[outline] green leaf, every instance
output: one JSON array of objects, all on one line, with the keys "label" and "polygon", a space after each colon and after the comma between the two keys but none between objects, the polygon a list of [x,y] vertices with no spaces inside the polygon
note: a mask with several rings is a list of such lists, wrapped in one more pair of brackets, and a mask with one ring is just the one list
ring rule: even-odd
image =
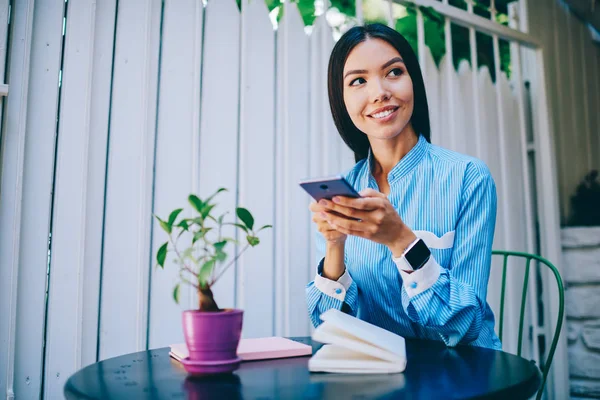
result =
[{"label": "green leaf", "polygon": [[239,218],[244,224],[248,229],[252,230],[254,223],[254,219],[250,212],[246,209],[239,206],[236,210],[237,215]]},{"label": "green leaf", "polygon": [[155,218],[157,218],[162,229],[170,235],[172,231],[172,227],[165,221],[164,221],[158,217]]},{"label": "green leaf", "polygon": [[237,227],[243,230],[247,233],[249,232],[248,228],[245,226],[241,224],[233,223],[229,223],[225,225],[232,225]]},{"label": "green leaf", "polygon": [[174,289],[173,292],[173,297],[176,303],[179,304],[179,296],[180,284],[177,284]]},{"label": "green leaf", "polygon": [[217,261],[221,262],[225,261],[227,257],[227,253],[224,252],[220,250],[217,250],[215,257]]},{"label": "green leaf", "polygon": [[183,230],[187,231],[189,229],[188,220],[184,219],[178,224],[177,225],[178,227],[183,228]]},{"label": "green leaf", "polygon": [[222,240],[223,241],[229,242],[237,244],[239,242],[233,238],[227,237],[223,237]]},{"label": "green leaf", "polygon": [[180,208],[173,211],[170,215],[168,219],[168,223],[171,227],[179,214],[180,213],[184,210]]},{"label": "green leaf", "polygon": [[212,205],[206,203],[201,212],[202,218],[206,218],[210,213],[211,211],[215,206],[214,204]]},{"label": "green leaf", "polygon": [[204,220],[201,216],[190,220],[193,224],[200,225],[200,226],[203,225],[204,221]]},{"label": "green leaf", "polygon": [[259,238],[254,236],[248,235],[247,238],[248,244],[253,247],[259,244],[260,242]]},{"label": "green leaf", "polygon": [[228,214],[227,212],[218,217],[218,220],[216,221],[219,225],[223,224],[224,217]]},{"label": "green leaf", "polygon": [[157,253],[157,261],[158,265],[164,268],[164,264],[166,257],[167,254],[168,242],[165,242],[159,249]]},{"label": "green leaf", "polygon": [[259,232],[263,230],[264,229],[271,228],[274,226],[270,225],[264,225],[264,226],[260,228],[257,232]]},{"label": "green leaf", "polygon": [[193,239],[192,244],[201,239],[206,235],[206,233],[213,229],[214,228],[203,228],[201,229],[195,233]]},{"label": "green leaf", "polygon": [[222,192],[227,191],[227,189],[225,188],[219,188],[216,192],[206,199],[205,203],[209,203],[216,195]]},{"label": "green leaf", "polygon": [[193,259],[193,255],[194,249],[193,247],[187,247],[181,254],[181,258],[183,263],[186,259]]},{"label": "green leaf", "polygon": [[193,194],[188,197],[189,204],[190,203],[195,210],[200,213],[203,207],[204,207],[204,203],[195,195],[194,196]]},{"label": "green leaf", "polygon": [[227,244],[227,240],[222,240],[222,241],[215,243],[214,244],[215,249],[218,251],[222,251],[226,244]]},{"label": "green leaf", "polygon": [[215,265],[215,261],[216,260],[212,259],[208,261],[202,266],[200,271],[198,275],[198,280],[199,284],[201,287],[206,285],[207,281],[211,274],[214,266]]}]

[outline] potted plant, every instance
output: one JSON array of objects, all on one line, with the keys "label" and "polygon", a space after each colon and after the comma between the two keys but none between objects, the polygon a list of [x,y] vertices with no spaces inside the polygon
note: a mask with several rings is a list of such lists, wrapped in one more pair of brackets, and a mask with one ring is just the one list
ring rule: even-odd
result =
[{"label": "potted plant", "polygon": [[578,388],[577,392],[582,395],[591,394],[593,384],[598,385],[599,379],[589,381],[590,385],[584,385],[578,379],[583,376],[587,376],[591,379],[598,377],[589,375],[587,365],[591,357],[597,357],[598,349],[598,341],[594,339],[600,337],[600,314],[598,310],[598,293],[600,293],[600,181],[598,171],[593,170],[586,174],[577,187],[571,199],[571,212],[568,221],[568,225],[561,229],[563,257],[563,278],[566,284],[565,306],[567,317],[566,322],[568,333],[568,349],[572,379],[571,387]]},{"label": "potted plant", "polygon": [[[213,201],[216,195],[227,190],[223,187],[207,198],[201,199],[193,194],[188,197],[189,204],[197,214],[191,218],[179,218],[183,209],[179,208],[172,211],[166,220],[155,215],[161,227],[168,234],[168,241],[161,245],[156,254],[157,265],[163,269],[169,252],[174,254],[174,262],[178,266],[180,282],[174,287],[173,298],[178,304],[181,284],[187,284],[195,288],[198,296],[198,309],[183,311],[183,332],[190,357],[182,362],[188,371],[194,373],[209,373],[228,372],[237,368],[240,360],[236,354],[241,334],[243,318],[243,311],[238,309],[220,309],[213,296],[211,288],[247,249],[260,244],[257,233],[272,226],[266,225],[254,231],[254,219],[250,211],[241,207],[236,208],[236,215],[241,223],[223,221],[228,212],[216,217],[212,214],[216,205]],[[246,237],[243,245],[232,238],[222,236],[222,228],[227,225],[233,226]],[[237,254],[228,262],[227,248],[229,244],[238,245]]]}]

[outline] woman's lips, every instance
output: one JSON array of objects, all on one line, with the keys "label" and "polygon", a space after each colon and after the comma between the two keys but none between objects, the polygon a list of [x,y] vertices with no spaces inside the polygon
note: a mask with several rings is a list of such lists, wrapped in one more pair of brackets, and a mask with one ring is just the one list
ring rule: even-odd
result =
[{"label": "woman's lips", "polygon": [[[391,120],[396,116],[398,111],[398,107],[394,107],[392,108],[388,108],[387,110],[379,111],[376,112],[369,115],[369,118],[379,123],[385,123]],[[379,115],[379,117],[376,116]]]}]

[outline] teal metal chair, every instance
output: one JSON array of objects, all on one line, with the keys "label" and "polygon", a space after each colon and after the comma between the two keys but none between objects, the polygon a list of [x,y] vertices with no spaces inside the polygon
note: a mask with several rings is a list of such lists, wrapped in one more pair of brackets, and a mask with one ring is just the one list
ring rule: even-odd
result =
[{"label": "teal metal chair", "polygon": [[554,265],[543,257],[527,253],[498,250],[493,250],[492,255],[503,256],[503,261],[502,282],[500,308],[499,325],[499,337],[502,342],[503,327],[504,307],[506,283],[506,275],[508,259],[510,257],[526,260],[526,266],[521,301],[521,305],[519,323],[518,350],[517,355],[521,356],[524,318],[528,283],[531,260],[536,260],[550,269],[554,275],[557,284],[559,296],[559,308],[556,325],[551,345],[546,361],[541,369],[542,371],[542,383],[536,397],[537,400],[541,398],[545,385],[547,377],[553,358],[561,331],[564,311],[564,289],[562,280],[558,271]]}]

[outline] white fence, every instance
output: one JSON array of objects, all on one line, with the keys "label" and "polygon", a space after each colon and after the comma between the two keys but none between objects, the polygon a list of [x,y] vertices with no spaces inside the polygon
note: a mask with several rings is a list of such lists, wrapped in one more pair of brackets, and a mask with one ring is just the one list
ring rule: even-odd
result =
[{"label": "white fence", "polygon": [[[314,273],[313,229],[308,211],[309,197],[296,185],[300,178],[338,173],[351,167],[354,159],[337,134],[330,115],[326,91],[326,67],[334,39],[323,16],[308,36],[295,5],[286,5],[283,20],[274,32],[265,4],[254,0],[240,13],[234,0],[201,2],[197,0],[139,1],[50,0],[40,3],[23,0],[13,6],[9,95],[3,133],[0,232],[0,393],[21,398],[58,398],[70,373],[96,360],[182,341],[180,311],[197,305],[193,291],[182,292],[180,307],[172,301],[171,293],[178,276],[176,268],[154,269],[154,254],[166,237],[151,215],[163,216],[185,204],[189,192],[204,196],[223,186],[230,190],[220,196],[220,211],[231,210],[237,205],[248,207],[260,224],[274,223],[274,229],[265,232],[258,247],[247,252],[214,288],[219,306],[245,309],[244,337],[310,334],[303,289]],[[524,123],[518,99],[521,94],[501,73],[495,86],[486,68],[474,72],[464,63],[456,72],[443,61],[439,71],[428,51],[423,55],[434,143],[482,158],[490,166],[500,193],[496,248],[527,250],[528,217],[524,193],[523,144],[520,126]],[[523,273],[509,274],[505,350],[516,350],[516,307]],[[488,297],[496,309],[499,302],[500,268],[493,272]],[[531,343],[526,343],[524,355],[537,358]],[[0,17],[9,4],[0,1]]]}]

